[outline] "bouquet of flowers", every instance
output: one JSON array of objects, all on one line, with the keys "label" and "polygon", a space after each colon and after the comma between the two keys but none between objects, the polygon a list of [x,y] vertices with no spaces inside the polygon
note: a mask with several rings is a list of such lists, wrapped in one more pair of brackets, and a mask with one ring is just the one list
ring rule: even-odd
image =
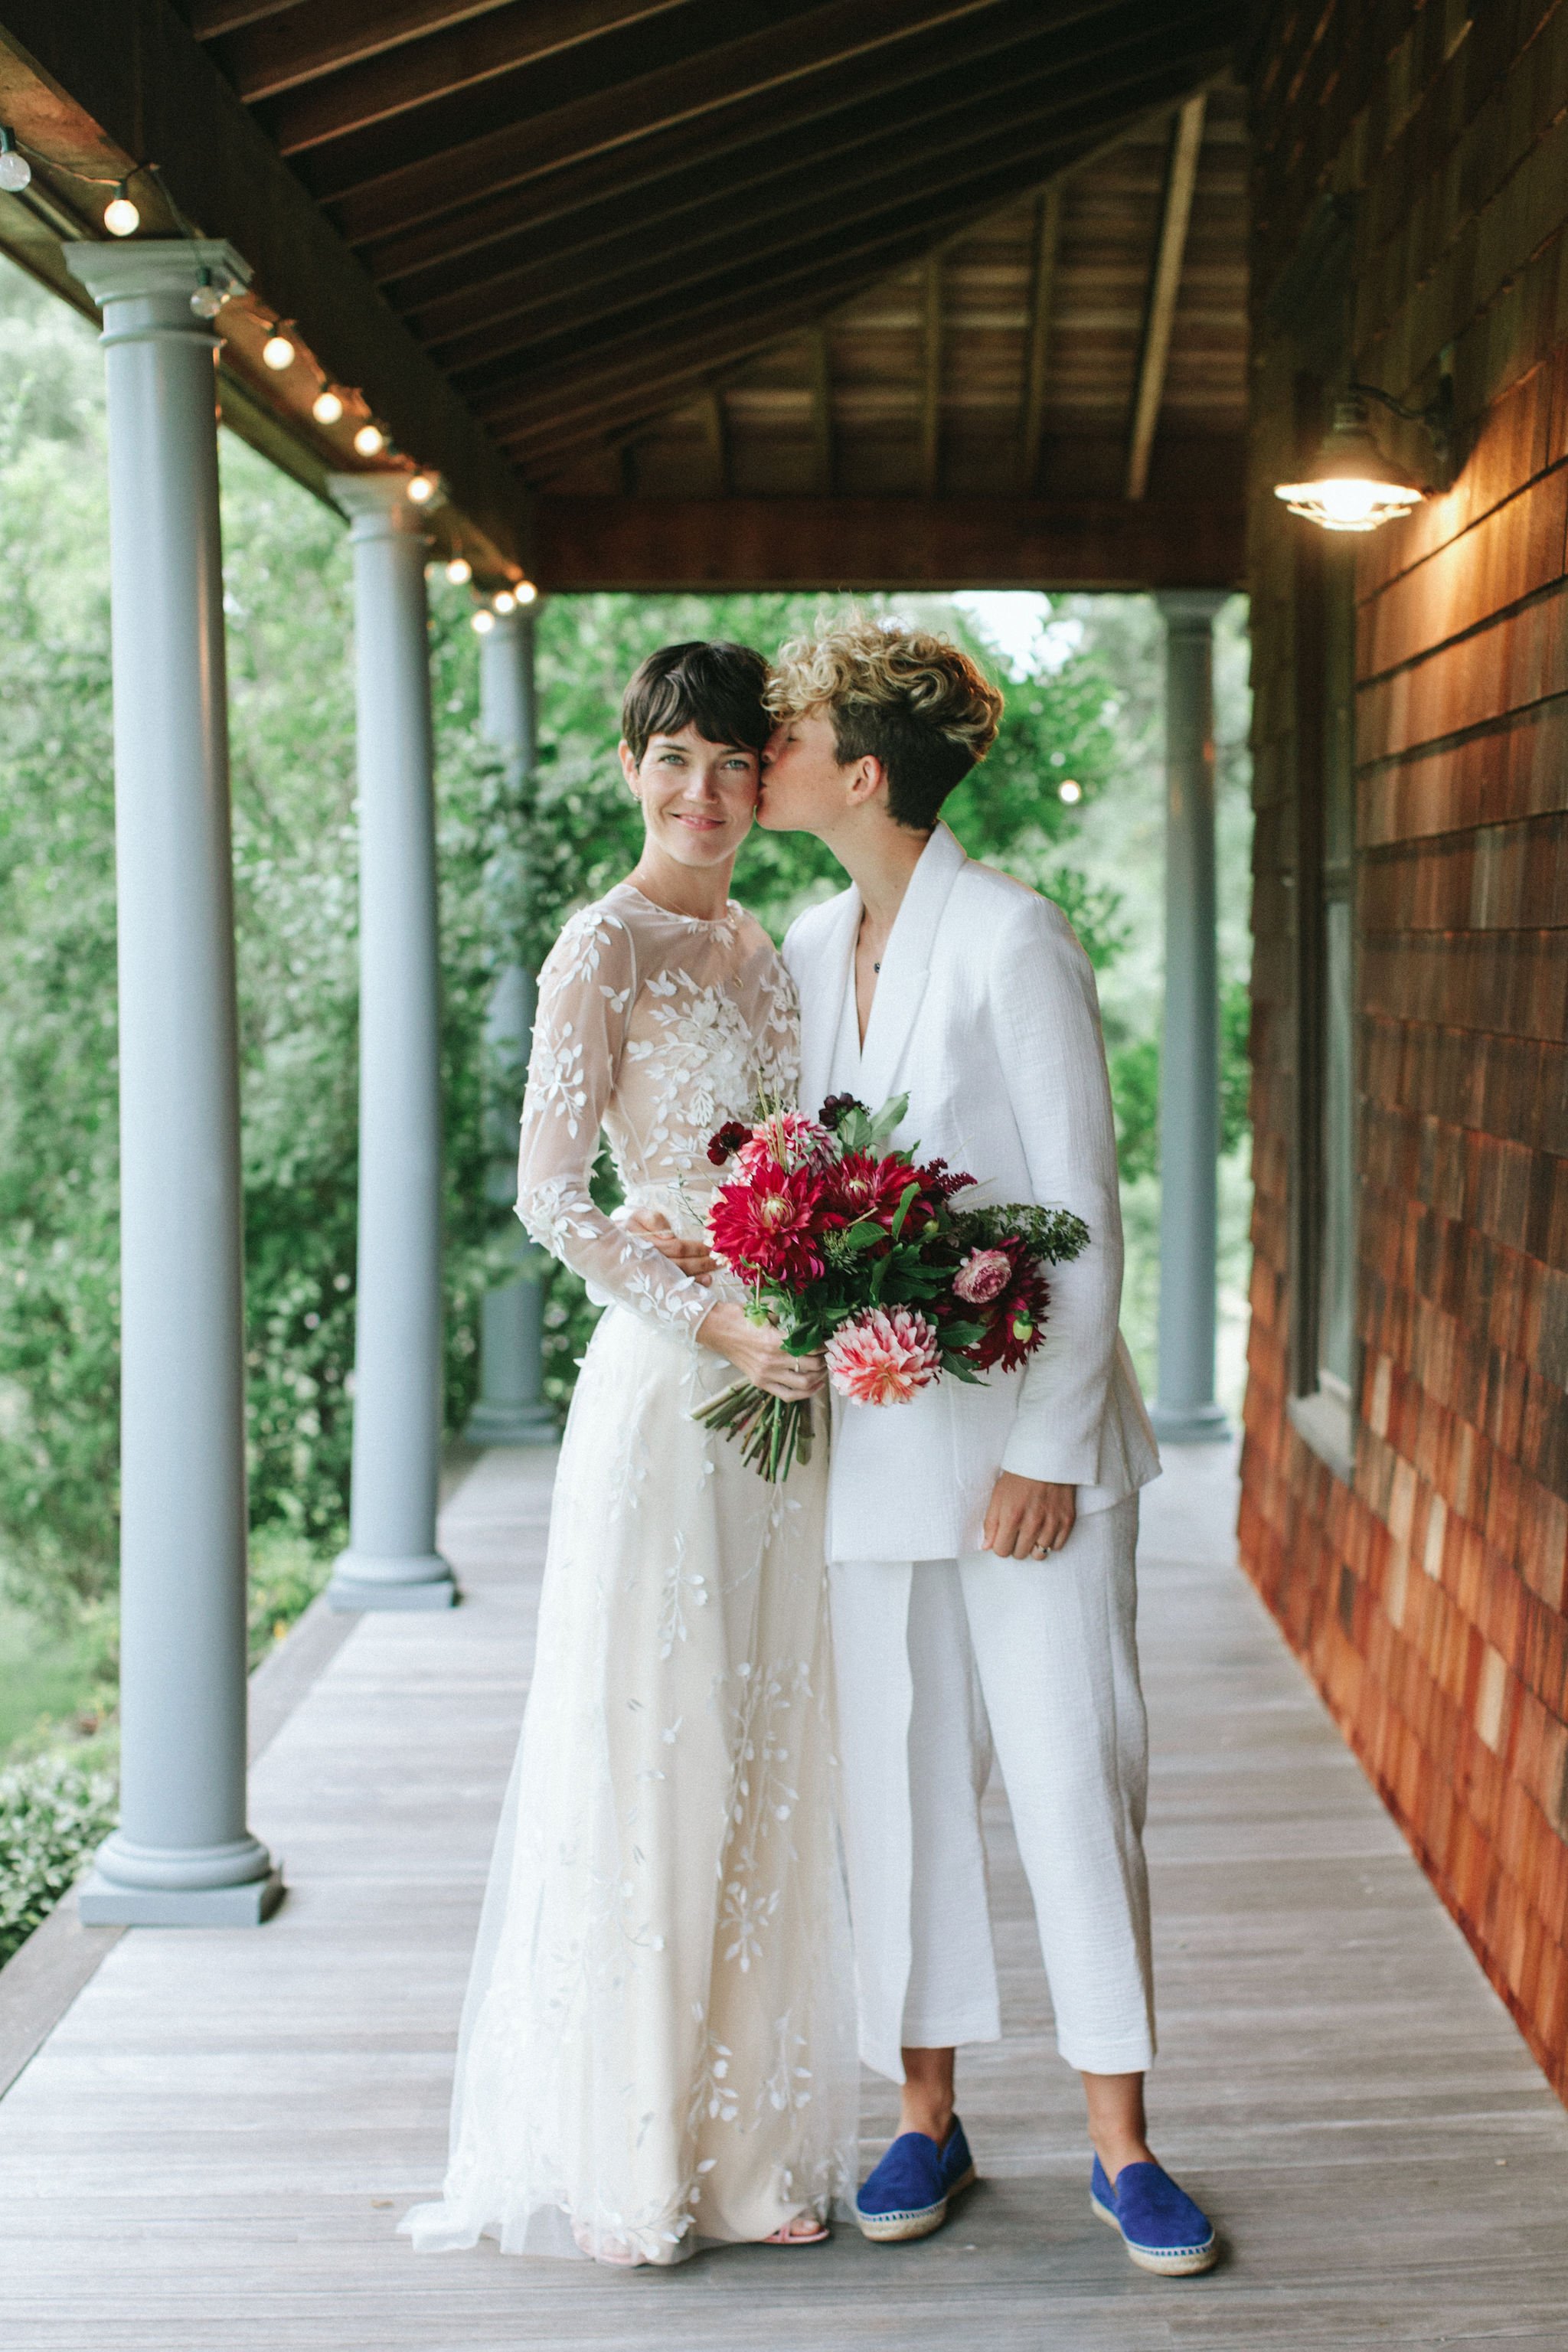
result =
[{"label": "bouquet of flowers", "polygon": [[[1042,1341],[1048,1298],[1045,1267],[1076,1257],[1089,1239],[1087,1226],[1071,1213],[1028,1204],[955,1209],[952,1199],[976,1180],[887,1144],[907,1110],[907,1095],[873,1112],[850,1095],[830,1097],[816,1119],[795,1111],[764,1108],[753,1125],[730,1121],[710,1141],[708,1157],[717,1166],[736,1160],[737,1177],[719,1188],[708,1221],[713,1255],[748,1286],[748,1315],[777,1325],[792,1355],[824,1353],[831,1385],[849,1400],[878,1405],[904,1402],[942,1376],[970,1381],[1020,1366]],[[742,1442],[744,1458],[775,1481],[811,1454],[811,1405],[775,1398],[749,1381],[732,1382],[699,1410],[694,1418]]]}]

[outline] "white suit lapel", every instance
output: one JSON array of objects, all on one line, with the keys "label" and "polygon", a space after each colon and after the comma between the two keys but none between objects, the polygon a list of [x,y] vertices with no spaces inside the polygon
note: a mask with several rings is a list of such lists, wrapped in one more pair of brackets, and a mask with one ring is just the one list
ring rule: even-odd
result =
[{"label": "white suit lapel", "polygon": [[866,1034],[862,1056],[862,1096],[871,1109],[877,1110],[894,1090],[900,1066],[923,996],[937,930],[957,876],[968,859],[948,827],[939,823],[914,871],[888,941]]},{"label": "white suit lapel", "polygon": [[834,903],[829,919],[824,921],[822,941],[798,979],[801,1005],[801,1108],[815,1117],[828,1093],[833,1054],[862,911],[860,894],[853,886]]}]

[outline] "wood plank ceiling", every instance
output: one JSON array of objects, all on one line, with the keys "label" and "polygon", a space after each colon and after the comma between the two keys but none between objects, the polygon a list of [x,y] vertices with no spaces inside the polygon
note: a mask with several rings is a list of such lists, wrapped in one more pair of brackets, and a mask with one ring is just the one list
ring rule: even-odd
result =
[{"label": "wood plank ceiling", "polygon": [[[532,531],[545,584],[605,584],[647,560],[628,552],[652,506],[683,509],[696,568],[713,507],[785,502],[802,518],[795,567],[826,561],[832,517],[868,508],[889,525],[885,570],[954,571],[941,527],[918,555],[911,505],[969,529],[988,506],[1049,531],[1068,509],[1136,518],[1144,542],[1167,513],[1176,551],[1208,528],[1210,565],[1239,564],[1238,551],[1245,346],[1245,155],[1241,98],[1224,79],[1245,5],[1238,0],[178,0],[189,38],[350,255],[380,300],[537,498]],[[311,331],[307,294],[264,284],[261,294]],[[331,365],[324,323],[311,339],[323,373]],[[44,12],[0,0],[0,20]]]}]

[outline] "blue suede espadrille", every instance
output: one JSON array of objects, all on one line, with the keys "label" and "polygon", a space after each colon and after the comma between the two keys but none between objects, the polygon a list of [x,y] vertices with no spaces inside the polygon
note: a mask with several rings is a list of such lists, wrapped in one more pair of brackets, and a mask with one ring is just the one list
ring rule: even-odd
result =
[{"label": "blue suede espadrille", "polygon": [[879,2242],[920,2239],[935,2231],[946,2218],[949,2200],[975,2179],[975,2168],[961,2123],[955,2116],[941,2149],[927,2134],[912,2131],[897,2137],[860,2189],[854,2205],[855,2217],[865,2237]]},{"label": "blue suede espadrille", "polygon": [[1156,2162],[1145,2161],[1123,2166],[1112,2187],[1097,2155],[1091,2173],[1091,2208],[1099,2218],[1120,2231],[1131,2260],[1142,2269],[1165,2275],[1184,2275],[1206,2271],[1217,2258],[1216,2238],[1208,2218]]}]

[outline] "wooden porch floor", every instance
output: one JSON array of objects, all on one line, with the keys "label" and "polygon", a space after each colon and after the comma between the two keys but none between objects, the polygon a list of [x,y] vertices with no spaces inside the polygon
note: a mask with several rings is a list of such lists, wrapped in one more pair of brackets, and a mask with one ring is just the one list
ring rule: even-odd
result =
[{"label": "wooden porch floor", "polygon": [[[871,2249],[847,2229],[823,2252],[705,2255],[672,2273],[615,2274],[569,2263],[414,2254],[392,2231],[404,2205],[435,2188],[442,2160],[450,2051],[489,1836],[521,1701],[550,1486],[548,1456],[492,1453],[460,1485],[445,1515],[446,1541],[469,1598],[451,1615],[361,1620],[268,1746],[254,1773],[253,1822],[286,1858],[289,1899],[262,1932],[126,1934],[0,2105],[0,2340],[13,2352],[457,2351],[463,2347],[963,2347],[1078,2352],[1492,2343],[1561,2348],[1568,2338],[1568,2120],[1231,1560],[1234,1486],[1223,1454],[1179,1454],[1146,1501],[1143,1581],[1145,1661],[1156,1748],[1152,1824],[1163,2053],[1153,2087],[1156,2147],[1222,2221],[1232,2252],[1210,2279],[1164,2283],[1138,2274],[1089,2210],[1076,2084],[1049,2049],[1035,1938],[999,1794],[991,1800],[1009,2039],[965,2061],[962,2105],[984,2179],[943,2232],[916,2248]],[[865,2123],[873,2146],[888,2122],[887,2086],[870,2085]]]}]

